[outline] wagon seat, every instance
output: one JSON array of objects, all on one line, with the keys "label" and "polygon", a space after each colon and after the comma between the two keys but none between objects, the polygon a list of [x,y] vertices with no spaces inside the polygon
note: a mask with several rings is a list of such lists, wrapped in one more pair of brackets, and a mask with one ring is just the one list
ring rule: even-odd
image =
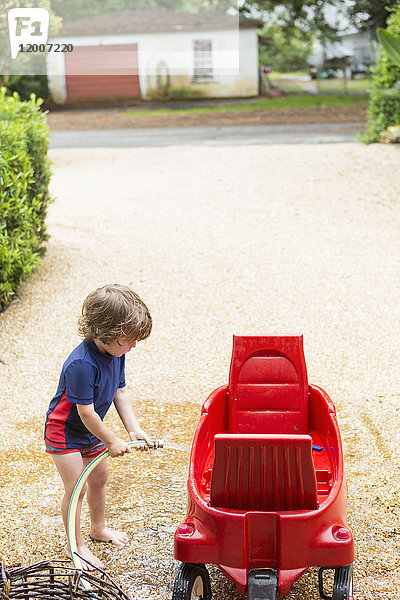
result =
[{"label": "wagon seat", "polygon": [[263,338],[258,336],[234,336],[234,342],[228,389],[228,432],[214,435],[214,461],[211,480],[210,503],[213,507],[251,511],[287,511],[308,510],[317,509],[317,483],[312,453],[312,440],[308,428],[308,383],[303,348],[302,336],[276,336]]}]

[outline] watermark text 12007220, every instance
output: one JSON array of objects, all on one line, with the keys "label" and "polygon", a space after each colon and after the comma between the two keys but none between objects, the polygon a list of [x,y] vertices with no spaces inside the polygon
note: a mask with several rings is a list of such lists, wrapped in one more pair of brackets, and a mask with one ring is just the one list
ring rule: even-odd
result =
[{"label": "watermark text 12007220", "polygon": [[52,44],[51,42],[46,44],[20,44],[18,48],[18,52],[25,52],[29,53],[34,52],[34,53],[39,52],[43,53],[46,52],[73,52],[73,44],[69,43],[67,44],[63,43],[63,44],[56,43]]}]

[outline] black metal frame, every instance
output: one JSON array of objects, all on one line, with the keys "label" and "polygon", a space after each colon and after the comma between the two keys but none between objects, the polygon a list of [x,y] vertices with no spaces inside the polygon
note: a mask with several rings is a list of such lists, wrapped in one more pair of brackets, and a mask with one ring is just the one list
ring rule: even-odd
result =
[{"label": "black metal frame", "polygon": [[[44,600],[130,600],[129,596],[120,588],[104,570],[94,567],[94,571],[82,571],[71,567],[69,561],[52,561],[46,560],[24,567],[17,565],[6,567],[2,562],[1,567],[0,600],[32,600],[36,598]],[[90,585],[90,589],[86,589],[80,580],[83,579]]]}]

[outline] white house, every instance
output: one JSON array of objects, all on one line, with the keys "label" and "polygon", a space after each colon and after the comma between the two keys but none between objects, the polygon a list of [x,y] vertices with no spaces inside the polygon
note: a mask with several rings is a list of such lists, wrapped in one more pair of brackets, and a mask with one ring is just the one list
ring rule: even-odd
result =
[{"label": "white house", "polygon": [[180,13],[156,11],[125,11],[92,17],[87,17],[71,22],[64,23],[57,37],[49,40],[63,51],[49,53],[47,67],[51,94],[55,102],[60,103],[109,98],[141,98],[145,99],[169,97],[237,97],[254,96],[258,94],[258,43],[257,28],[263,24],[258,20],[218,13]]},{"label": "white house", "polygon": [[341,35],[339,42],[327,43],[324,48],[320,43],[315,47],[312,55],[309,59],[310,65],[320,68],[327,65],[332,61],[345,58],[346,70],[348,76],[358,73],[367,73],[370,66],[374,65],[376,61],[376,55],[375,44],[371,37],[367,32],[348,31]]},{"label": "white house", "polygon": [[315,45],[313,53],[309,59],[309,63],[320,68],[327,62],[337,59],[344,59],[347,66],[347,74],[350,75],[354,73],[366,73],[369,67],[376,63],[376,48],[371,34],[367,32],[360,32],[351,26],[344,12],[340,8],[332,6],[325,6],[325,16],[328,22],[340,28],[339,41],[332,43],[327,42],[324,46],[320,43]]}]

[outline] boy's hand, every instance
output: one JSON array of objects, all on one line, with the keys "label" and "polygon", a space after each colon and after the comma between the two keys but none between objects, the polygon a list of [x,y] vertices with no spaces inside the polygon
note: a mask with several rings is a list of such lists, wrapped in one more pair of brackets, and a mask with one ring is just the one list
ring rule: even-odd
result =
[{"label": "boy's hand", "polygon": [[116,437],[114,441],[112,443],[108,444],[108,450],[111,457],[116,457],[121,456],[127,453],[131,452],[131,448],[128,445],[123,439]]},{"label": "boy's hand", "polygon": [[153,447],[152,441],[148,435],[144,430],[139,427],[133,431],[129,431],[129,436],[132,442],[133,441],[143,440],[147,443],[146,444],[135,446],[136,451],[137,450],[144,451],[148,451],[149,449]]}]

